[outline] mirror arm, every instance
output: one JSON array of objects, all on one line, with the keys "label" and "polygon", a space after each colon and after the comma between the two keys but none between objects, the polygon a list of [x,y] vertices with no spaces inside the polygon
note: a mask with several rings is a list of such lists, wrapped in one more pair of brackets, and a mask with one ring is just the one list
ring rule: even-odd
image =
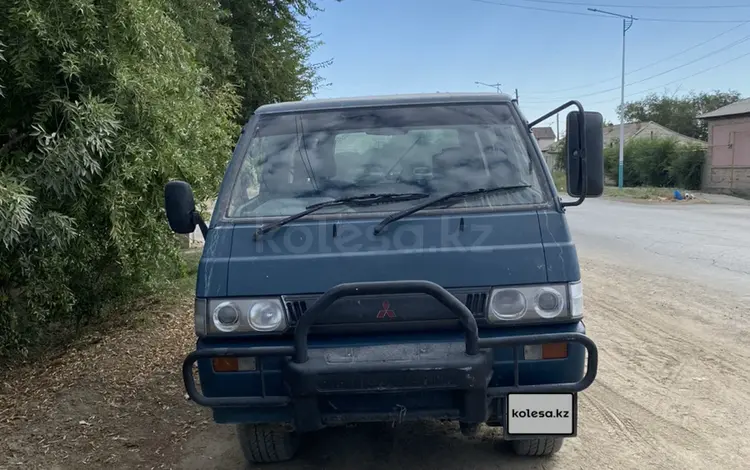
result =
[{"label": "mirror arm", "polygon": [[579,102],[575,100],[571,100],[556,108],[544,115],[529,123],[528,125],[529,129],[549,118],[572,105],[576,105],[581,113],[583,113],[583,107]]},{"label": "mirror arm", "polygon": [[585,128],[585,115],[583,107],[579,101],[575,100],[571,100],[529,123],[529,129],[572,105],[577,107],[581,117],[578,121],[578,130],[580,138],[579,142],[581,142],[583,147],[578,150],[580,159],[579,168],[579,172],[581,180],[581,194],[576,201],[566,202],[560,202],[563,208],[567,207],[578,206],[585,200],[587,191],[586,153],[585,145],[586,141]]},{"label": "mirror arm", "polygon": [[198,211],[193,211],[191,215],[194,223],[199,226],[200,230],[205,241],[208,232],[208,228]]}]

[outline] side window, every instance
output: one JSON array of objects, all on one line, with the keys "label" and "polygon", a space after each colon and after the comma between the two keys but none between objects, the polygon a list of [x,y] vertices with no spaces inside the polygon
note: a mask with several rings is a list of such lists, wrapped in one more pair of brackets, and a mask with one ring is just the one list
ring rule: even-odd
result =
[{"label": "side window", "polygon": [[414,168],[429,171],[432,167],[432,157],[448,148],[461,146],[457,129],[420,129],[410,131],[406,134],[386,135],[370,135],[363,132],[355,132],[338,134],[335,139],[334,156],[336,163],[338,179],[353,181],[362,176],[369,175],[375,176],[388,171],[400,172],[405,171],[410,175]]},{"label": "side window", "polygon": [[235,182],[234,190],[235,196],[233,199],[238,199],[242,201],[248,200],[256,196],[259,190],[260,176],[260,165],[265,159],[264,143],[265,139],[253,139],[250,143],[247,153],[242,162],[239,173]]},{"label": "side window", "polygon": [[[414,139],[419,139],[417,145],[419,148],[415,154],[420,154],[429,159],[433,156],[448,148],[460,146],[458,131],[454,129],[422,129],[409,132],[409,135]],[[431,162],[425,161],[421,163],[431,165]]]},{"label": "side window", "polygon": [[534,171],[530,164],[531,158],[526,147],[522,136],[514,125],[496,125],[489,128],[481,134],[480,138],[483,142],[484,156],[488,164],[489,170],[495,180],[502,182],[497,184],[515,184],[521,179],[527,182],[530,175],[533,179]]},{"label": "side window", "polygon": [[419,139],[412,156],[409,160],[412,166],[417,166],[431,169],[433,164],[432,157],[439,154],[448,148],[460,147],[459,132],[455,129],[424,129],[412,131],[409,134],[414,140]]},{"label": "side window", "polygon": [[363,172],[368,171],[369,167],[382,163],[379,158],[387,146],[392,142],[393,136],[381,135],[370,135],[363,132],[355,132],[351,133],[344,133],[336,135],[334,143],[334,158],[336,165],[338,179],[353,181]]},{"label": "side window", "polygon": [[489,145],[488,149],[493,153],[496,158],[507,159],[511,161],[515,164],[521,164],[528,161],[528,153],[526,149],[522,138],[519,134],[515,126],[500,125],[491,127],[491,131],[486,133],[487,141]]},{"label": "side window", "polygon": [[[232,190],[232,205],[242,204],[256,197],[261,190],[264,183],[272,188],[291,183],[294,177],[293,160],[296,149],[296,140],[294,136],[284,135],[252,138],[243,160]],[[230,212],[234,209],[230,206]]]},{"label": "side window", "polygon": [[363,132],[357,132],[353,133],[337,134],[335,140],[335,153],[343,153],[352,152],[362,154],[374,148],[381,148],[391,140],[393,136],[383,135],[369,135]]},{"label": "side window", "polygon": [[422,136],[424,144],[434,149],[438,152],[448,148],[460,146],[458,131],[454,129],[427,129],[425,130],[414,131],[413,134]]}]

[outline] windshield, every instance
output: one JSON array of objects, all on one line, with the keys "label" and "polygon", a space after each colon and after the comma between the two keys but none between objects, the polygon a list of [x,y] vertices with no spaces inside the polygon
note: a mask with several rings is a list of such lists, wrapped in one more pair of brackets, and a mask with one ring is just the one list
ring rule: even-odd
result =
[{"label": "windshield", "polygon": [[[523,137],[525,132],[518,125],[507,103],[476,105],[413,106],[332,110],[291,114],[261,115],[254,123],[251,140],[234,183],[227,216],[232,218],[287,216],[300,212],[310,205],[341,198],[379,193],[422,193],[432,198],[457,191],[504,186],[528,185],[521,191],[495,193],[451,203],[450,208],[541,204],[549,200],[537,162],[532,160]],[[332,206],[315,213],[389,212],[406,208],[414,202],[397,201],[387,205]]]}]

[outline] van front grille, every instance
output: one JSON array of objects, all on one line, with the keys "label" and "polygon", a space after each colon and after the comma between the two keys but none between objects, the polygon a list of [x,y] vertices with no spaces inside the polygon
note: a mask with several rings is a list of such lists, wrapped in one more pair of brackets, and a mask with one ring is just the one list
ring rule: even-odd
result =
[{"label": "van front grille", "polygon": [[304,312],[307,310],[307,301],[287,301],[286,304],[287,311],[288,311],[291,318],[292,323],[296,323]]},{"label": "van front grille", "polygon": [[471,293],[467,294],[466,299],[464,303],[475,316],[484,314],[486,299],[487,301],[487,294],[483,292],[481,293]]},{"label": "van front grille", "polygon": [[[462,301],[475,317],[483,317],[488,296],[487,290],[466,290],[454,292],[458,299]],[[296,324],[305,312],[319,297],[318,295],[300,295],[298,296],[286,296],[284,299],[285,305],[290,317],[290,321],[292,325]],[[414,303],[413,298],[408,311],[402,311],[401,309],[394,313],[399,318],[406,319],[404,315],[411,316],[408,312],[410,309],[414,313],[414,309],[421,310],[422,306],[428,308],[423,301],[418,301]],[[380,300],[366,310],[375,317],[382,306]],[[336,323],[340,321],[347,322],[347,318],[353,313],[338,312],[338,320],[332,320]],[[423,319],[429,319],[429,312],[425,311],[419,316]],[[368,314],[364,313],[365,317],[359,321],[370,321]],[[315,323],[327,323],[326,319],[322,319]],[[337,311],[335,305],[340,304],[337,301],[333,307]],[[435,302],[434,300],[427,298],[428,301]],[[350,297],[346,299],[351,301],[353,298]],[[437,304],[435,307],[440,308]],[[350,308],[354,305],[350,304]]]}]

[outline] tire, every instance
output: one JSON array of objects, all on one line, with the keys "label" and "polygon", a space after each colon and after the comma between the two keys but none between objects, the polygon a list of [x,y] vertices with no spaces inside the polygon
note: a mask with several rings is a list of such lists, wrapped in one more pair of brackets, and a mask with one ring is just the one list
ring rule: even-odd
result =
[{"label": "tire", "polygon": [[286,430],[280,426],[257,424],[239,424],[236,429],[242,451],[246,460],[251,463],[271,463],[291,460],[296,454],[299,447],[299,436],[295,433]]},{"label": "tire", "polygon": [[555,454],[561,449],[563,442],[563,438],[541,438],[537,439],[532,439],[516,440],[512,441],[512,447],[515,454],[521,456],[547,456]]}]

